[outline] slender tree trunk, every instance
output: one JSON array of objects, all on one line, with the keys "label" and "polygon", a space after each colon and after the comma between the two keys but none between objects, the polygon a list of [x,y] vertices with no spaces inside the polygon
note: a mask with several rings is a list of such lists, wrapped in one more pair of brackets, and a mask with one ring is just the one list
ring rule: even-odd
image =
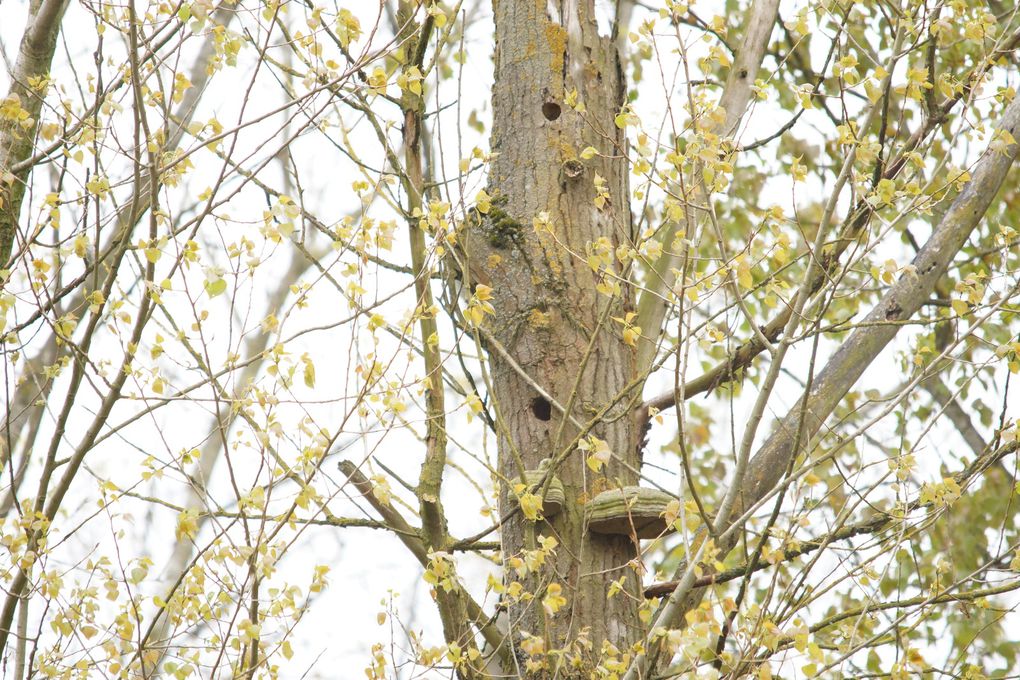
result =
[{"label": "slender tree trunk", "polygon": [[[625,135],[614,123],[626,92],[613,39],[598,34],[592,0],[529,2],[495,1],[496,50],[492,151],[498,154],[493,163],[489,190],[494,206],[472,229],[466,245],[474,272],[481,272],[493,289],[495,316],[489,326],[500,349],[489,348],[493,361],[492,385],[500,427],[500,471],[509,481],[502,490],[503,512],[514,508],[513,484],[520,481],[521,467],[531,470],[568,448],[582,425],[604,410],[605,414],[587,433],[607,442],[616,457],[598,474],[587,468],[583,453],[571,450],[556,471],[565,489],[564,511],[546,521],[532,522],[518,512],[503,529],[504,560],[541,547],[539,536],[554,537],[560,545],[542,568],[523,576],[508,563],[506,581],[519,580],[535,599],[509,603],[513,645],[519,645],[524,633],[543,638],[548,652],[583,638],[592,641],[591,653],[573,648],[589,667],[607,640],[622,651],[641,636],[638,615],[640,576],[633,567],[636,548],[630,537],[593,535],[585,529],[583,502],[602,489],[637,483],[638,437],[630,413],[635,371],[635,349],[622,341],[620,321],[633,307],[633,290],[604,271],[593,271],[586,257],[600,237],[610,249],[608,264],[617,276],[624,268],[616,257],[616,247],[632,243]],[[541,605],[551,583],[559,583],[567,603],[552,614]],[[601,208],[596,205],[596,176],[603,178],[608,200]],[[625,591],[607,600],[610,583],[625,578]],[[591,145],[600,154],[584,161],[580,152]],[[597,292],[597,286],[619,289],[613,295]],[[575,91],[583,113],[569,105]],[[552,397],[553,404],[541,396],[536,386]],[[570,412],[566,425],[560,405]]]}]

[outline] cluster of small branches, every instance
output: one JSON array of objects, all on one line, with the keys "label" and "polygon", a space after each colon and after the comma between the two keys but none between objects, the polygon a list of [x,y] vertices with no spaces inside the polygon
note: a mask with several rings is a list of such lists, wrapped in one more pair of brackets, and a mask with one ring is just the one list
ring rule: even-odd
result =
[{"label": "cluster of small branches", "polygon": [[[636,678],[801,675],[1007,677],[1017,672],[1020,533],[1016,520],[1018,415],[1012,375],[1020,370],[1020,194],[1018,178],[1020,7],[1000,2],[753,2],[741,12],[677,2],[554,3],[542,10],[550,44],[503,49],[496,59],[526,59],[537,50],[559,50],[564,73],[585,68],[570,26],[585,17],[614,38],[628,87],[614,118],[629,144],[561,150],[563,179],[585,178],[595,215],[629,205],[633,227],[616,237],[566,243],[547,214],[509,215],[487,139],[494,109],[514,102],[488,102],[494,27],[486,2],[105,3],[33,0],[5,11],[0,37],[8,72],[0,108],[0,314],[5,406],[0,429],[0,671],[6,677],[296,677],[354,666],[371,676]],[[633,557],[616,566],[605,598],[631,598],[641,626],[613,640],[591,639],[580,619],[566,641],[519,622],[571,616],[578,578],[549,566],[572,549],[543,517],[543,497],[566,461],[581,458],[587,469],[582,501],[621,484],[608,473],[623,466],[674,499],[662,512],[669,533],[642,542],[633,531]],[[501,339],[547,328],[556,308],[504,320],[488,273],[502,264],[467,247],[479,232],[497,249],[590,266],[600,304],[590,346],[605,335],[627,347],[634,373],[610,403],[589,403],[579,389],[554,395]],[[509,478],[497,455],[523,456],[493,387],[493,371],[510,372],[535,392],[534,416],[560,429],[538,477]],[[632,417],[645,437],[638,466],[598,437],[601,424]],[[542,105],[545,118],[598,123],[576,91]],[[631,195],[617,195],[585,164],[626,160]],[[501,530],[523,517],[531,531],[528,549],[506,551]]]}]

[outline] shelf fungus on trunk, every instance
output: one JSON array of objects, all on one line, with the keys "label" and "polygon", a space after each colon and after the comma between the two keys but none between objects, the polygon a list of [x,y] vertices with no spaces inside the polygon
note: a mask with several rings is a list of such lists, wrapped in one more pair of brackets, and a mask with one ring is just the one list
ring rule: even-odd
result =
[{"label": "shelf fungus on trunk", "polygon": [[604,491],[593,498],[585,506],[589,530],[595,533],[628,536],[634,534],[641,539],[652,539],[673,531],[673,527],[667,523],[664,514],[668,504],[674,499],[670,494],[654,489],[635,486],[627,486],[622,488]]},{"label": "shelf fungus on trunk", "polygon": [[534,494],[541,495],[542,488],[547,486],[542,502],[541,515],[545,518],[553,517],[561,512],[565,501],[565,495],[563,486],[559,478],[554,475],[548,481],[548,486],[544,482],[550,460],[544,459],[540,464],[539,469],[525,471],[524,476],[526,487],[521,491],[534,489]]}]

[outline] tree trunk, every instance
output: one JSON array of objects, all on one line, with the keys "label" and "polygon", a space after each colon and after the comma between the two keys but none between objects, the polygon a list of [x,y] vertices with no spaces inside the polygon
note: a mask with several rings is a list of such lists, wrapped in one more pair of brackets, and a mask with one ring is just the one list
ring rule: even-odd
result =
[{"label": "tree trunk", "polygon": [[[48,75],[64,11],[67,7],[67,0],[34,0],[29,7],[29,15],[20,45],[18,57],[11,74],[12,83],[7,99],[17,104],[18,116],[0,118],[0,268],[5,268],[14,247],[19,216],[30,168],[12,172],[15,166],[30,156],[38,127],[44,97],[32,89],[32,80]],[[0,279],[0,287],[5,283]]]},{"label": "tree trunk", "polygon": [[[585,669],[594,664],[606,640],[623,651],[642,636],[638,616],[640,580],[635,542],[627,536],[597,536],[586,531],[583,502],[601,490],[637,483],[638,434],[630,414],[635,399],[635,349],[623,341],[620,321],[633,307],[633,291],[618,277],[624,268],[616,257],[617,246],[632,244],[625,134],[614,124],[626,90],[612,37],[598,34],[592,0],[526,2],[494,1],[496,47],[492,149],[496,153],[489,185],[494,207],[471,229],[466,245],[472,268],[492,284],[495,315],[488,328],[507,356],[489,347],[493,362],[492,389],[500,427],[499,472],[508,480],[501,491],[502,512],[513,509],[516,500],[512,486],[521,480],[521,466],[529,470],[567,450],[584,423],[605,412],[587,433],[607,442],[615,458],[597,474],[587,467],[584,453],[572,449],[555,471],[565,489],[564,511],[546,521],[532,522],[518,512],[502,529],[505,561],[540,547],[539,536],[554,536],[560,546],[541,568],[522,577],[508,562],[506,581],[519,580],[535,599],[509,603],[513,645],[519,645],[523,633],[544,638],[546,652],[570,646],[580,637],[592,641],[591,652],[572,647]],[[550,583],[559,583],[567,603],[553,614],[541,606]],[[600,272],[589,266],[588,255],[599,238],[610,250]],[[596,174],[603,179],[609,200],[597,207]],[[606,600],[611,583],[624,577],[625,590]],[[591,145],[600,154],[584,161],[580,152]],[[598,286],[619,289],[610,295],[596,291]],[[571,107],[573,91],[583,113]],[[536,385],[554,400],[552,404],[539,394]],[[565,425],[561,406],[571,415]]]}]

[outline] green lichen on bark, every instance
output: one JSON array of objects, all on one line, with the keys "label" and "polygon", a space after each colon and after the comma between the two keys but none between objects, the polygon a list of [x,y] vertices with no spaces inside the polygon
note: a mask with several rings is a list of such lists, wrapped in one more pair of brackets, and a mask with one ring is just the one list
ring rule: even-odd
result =
[{"label": "green lichen on bark", "polygon": [[524,234],[522,224],[509,215],[504,209],[508,202],[506,195],[496,195],[491,201],[491,206],[485,214],[480,213],[477,209],[471,211],[471,225],[479,229],[489,246],[496,249],[505,250],[522,243]]},{"label": "green lichen on bark", "polygon": [[490,246],[499,249],[506,249],[520,242],[523,232],[523,226],[500,208],[492,207],[480,226]]}]

